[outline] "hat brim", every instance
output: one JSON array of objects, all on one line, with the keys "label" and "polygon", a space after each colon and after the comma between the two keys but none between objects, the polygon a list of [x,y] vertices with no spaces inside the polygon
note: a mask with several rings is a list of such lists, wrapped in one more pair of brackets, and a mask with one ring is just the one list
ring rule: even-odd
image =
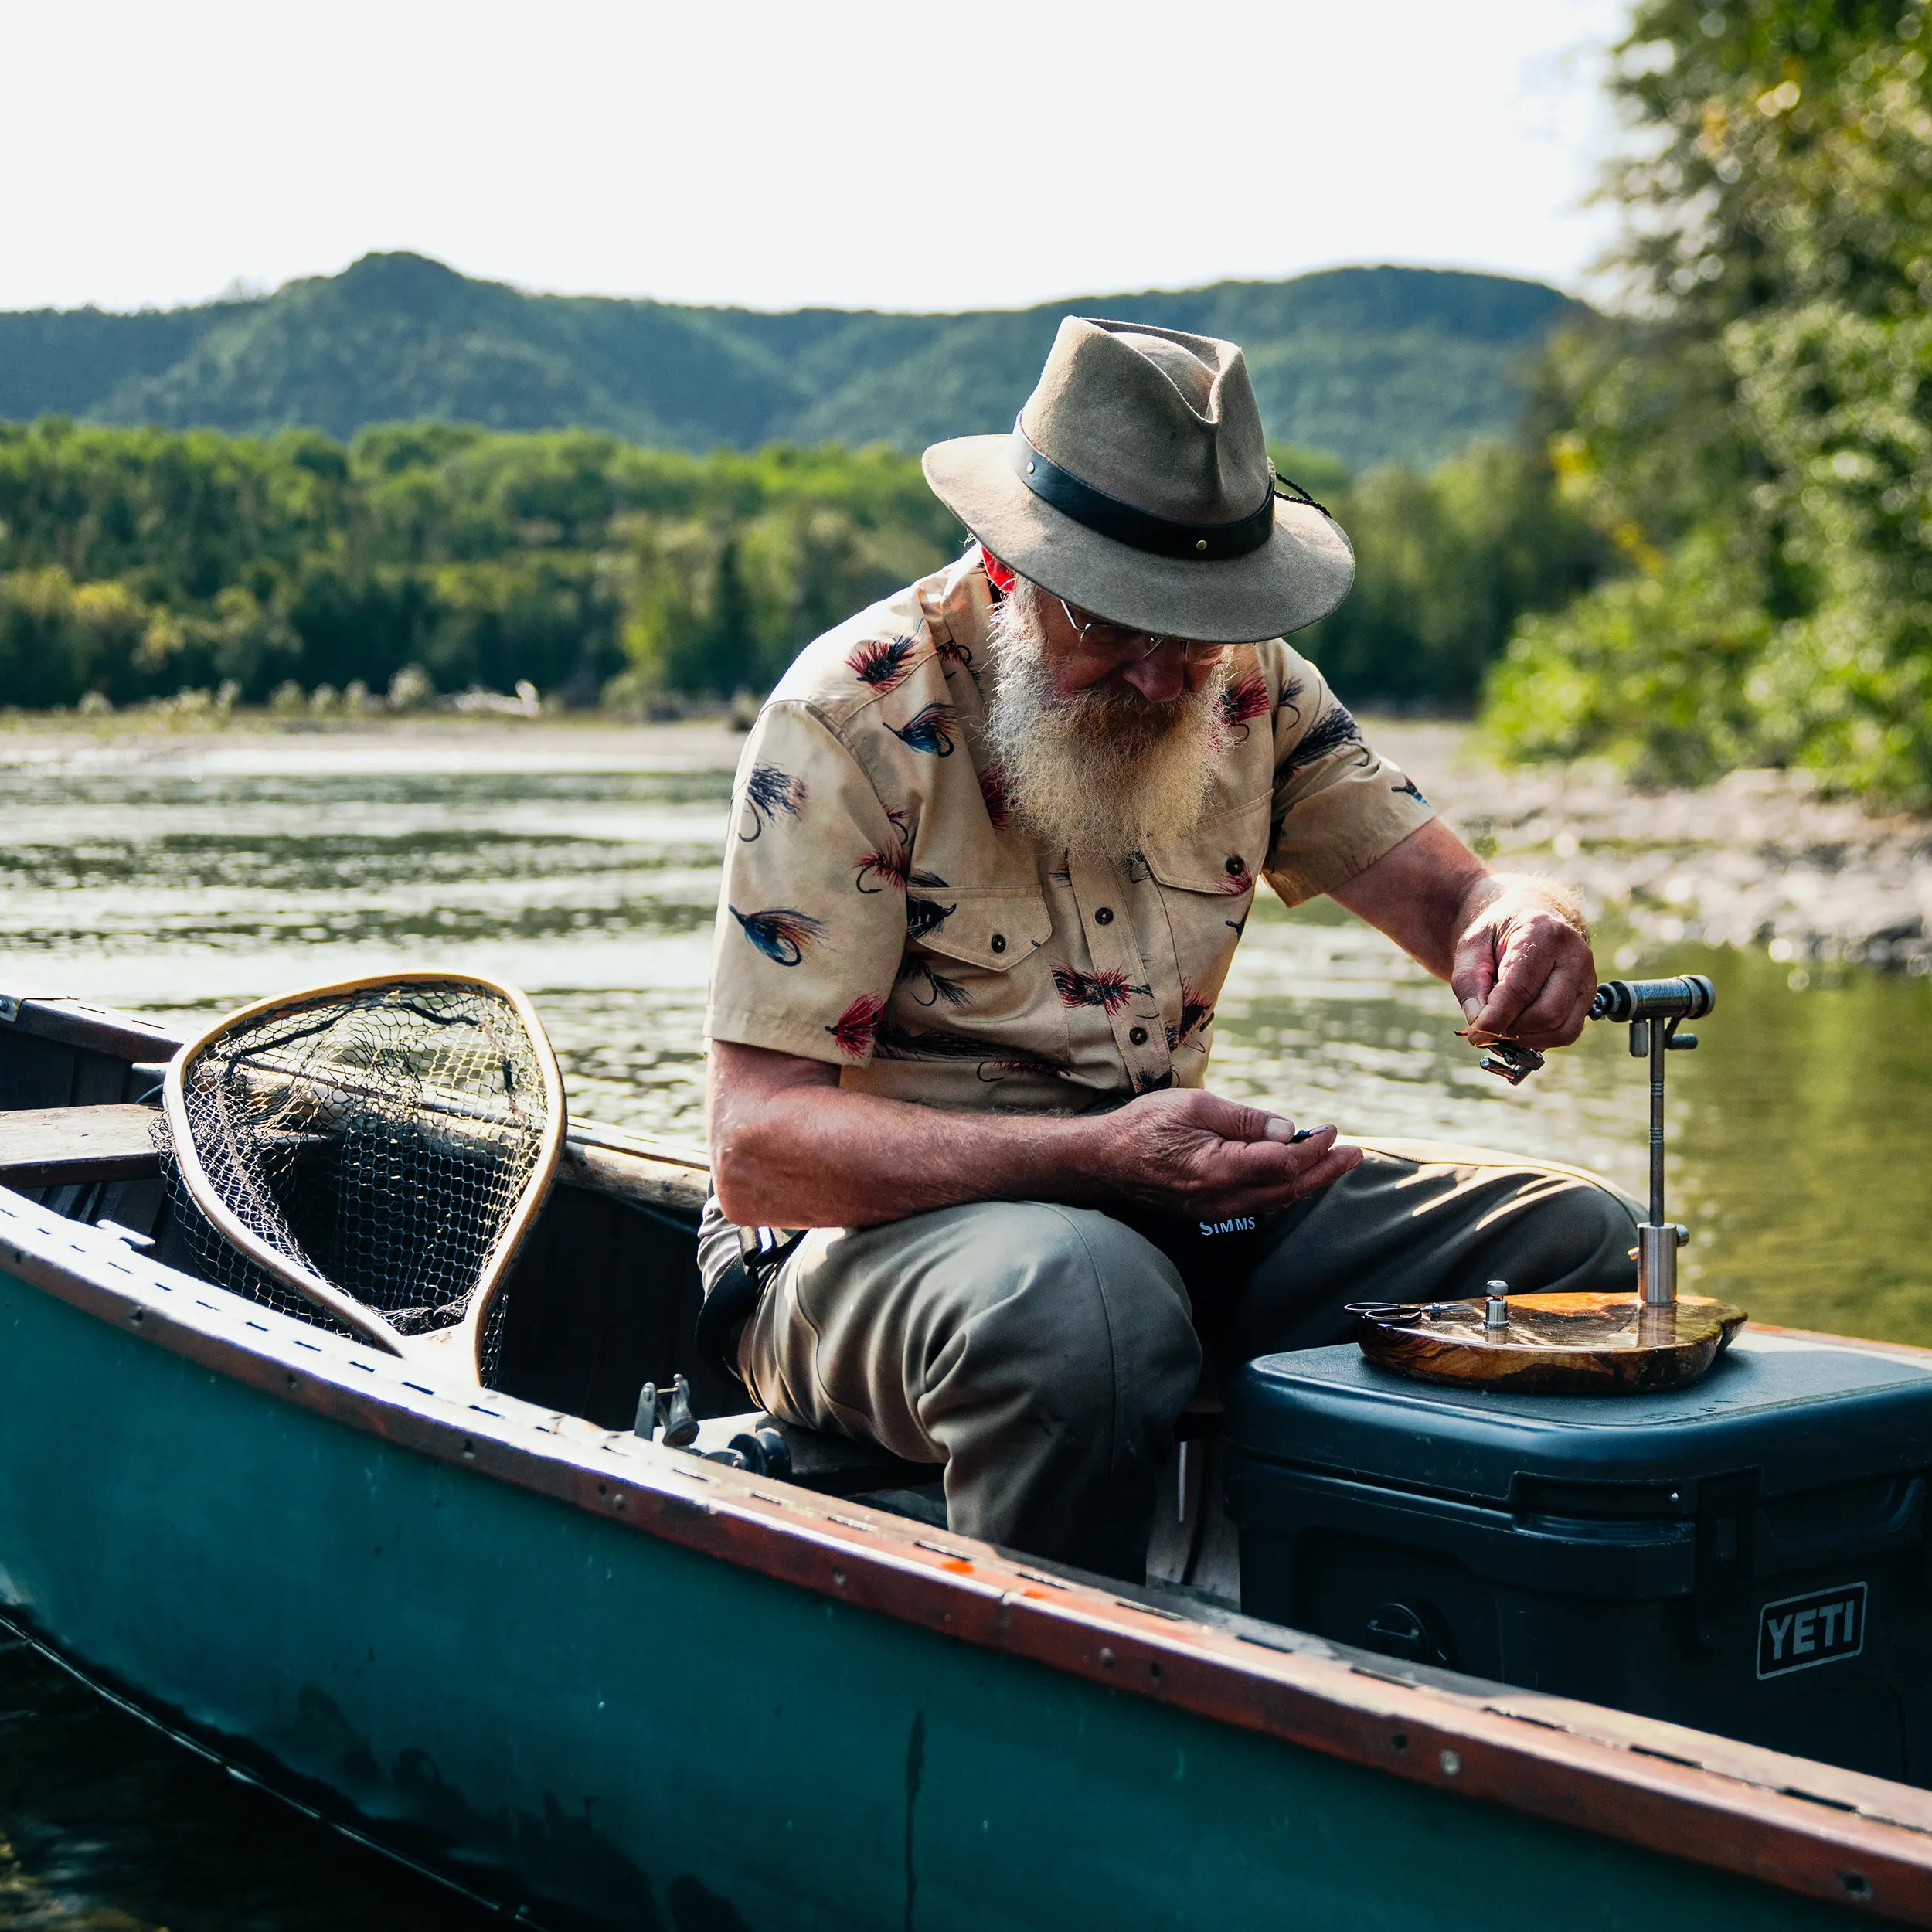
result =
[{"label": "hat brim", "polygon": [[1273,531],[1264,546],[1237,558],[1196,560],[1144,552],[1090,529],[1035,496],[1012,467],[1009,435],[984,435],[954,439],[933,445],[923,453],[923,471],[933,491],[985,547],[1014,571],[1097,617],[1137,631],[1223,644],[1256,641],[1298,630],[1332,611],[1349,592],[1355,570],[1352,549],[1338,523],[1311,505],[1277,498]]}]

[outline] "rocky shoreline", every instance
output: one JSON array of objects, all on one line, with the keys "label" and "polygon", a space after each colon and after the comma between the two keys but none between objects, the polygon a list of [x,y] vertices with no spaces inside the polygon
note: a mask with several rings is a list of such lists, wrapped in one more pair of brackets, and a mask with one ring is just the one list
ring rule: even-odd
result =
[{"label": "rocky shoreline", "polygon": [[1636,947],[1695,943],[1765,949],[1780,962],[1855,962],[1920,976],[1932,972],[1932,820],[1871,816],[1855,804],[1818,799],[1804,774],[1740,770],[1706,789],[1642,791],[1593,767],[1501,769],[1483,757],[1471,727],[1387,719],[1368,727],[1372,743],[1406,767],[1453,825],[1486,857],[1559,876],[1577,891],[1592,923],[1628,929]]},{"label": "rocky shoreline", "polygon": [[[1487,858],[1561,877],[1607,937],[1642,948],[1690,942],[1764,949],[1788,962],[1856,962],[1919,975],[1932,974],[1932,819],[1872,817],[1853,804],[1818,800],[1801,774],[1742,770],[1705,791],[1641,791],[1591,766],[1504,770],[1485,758],[1473,727],[1451,722],[1374,717],[1363,720],[1370,741],[1404,766],[1457,829]],[[692,771],[733,767],[743,740],[723,719],[634,726],[587,718],[423,718],[294,723],[244,716],[219,729],[131,729],[126,720],[10,719],[0,733],[0,766],[49,769],[246,760],[325,738],[334,753],[349,743],[386,761],[419,756],[427,767],[501,760],[533,770],[547,760]]]}]

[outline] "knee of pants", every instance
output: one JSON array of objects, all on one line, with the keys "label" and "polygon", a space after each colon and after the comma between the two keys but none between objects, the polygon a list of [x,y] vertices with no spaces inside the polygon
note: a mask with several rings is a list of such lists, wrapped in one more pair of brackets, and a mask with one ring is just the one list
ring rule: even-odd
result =
[{"label": "knee of pants", "polygon": [[1172,1263],[1145,1238],[1097,1211],[1034,1205],[1007,1220],[1012,1243],[992,1271],[1004,1279],[975,1324],[980,1366],[998,1357],[1031,1363],[1049,1407],[1066,1420],[1108,1420],[1117,1428],[1168,1424],[1185,1405],[1198,1381],[1202,1355],[1185,1288]]},{"label": "knee of pants", "polygon": [[1580,1180],[1550,1198],[1543,1208],[1549,1222],[1547,1235],[1552,1246],[1560,1249],[1563,1264],[1575,1268],[1624,1260],[1633,1242],[1634,1223],[1642,1218],[1641,1211],[1604,1182]]}]

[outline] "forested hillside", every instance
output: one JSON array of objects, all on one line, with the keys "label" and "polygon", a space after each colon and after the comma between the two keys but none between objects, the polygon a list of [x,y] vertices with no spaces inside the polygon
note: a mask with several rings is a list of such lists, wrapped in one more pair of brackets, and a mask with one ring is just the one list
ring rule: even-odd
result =
[{"label": "forested hillside", "polygon": [[434,418],[514,431],[593,427],[639,443],[698,453],[776,442],[886,444],[910,452],[938,437],[1003,427],[1024,399],[1063,314],[1092,312],[1220,335],[1244,345],[1270,433],[1284,442],[1333,451],[1352,471],[1394,460],[1426,467],[1515,425],[1542,345],[1577,306],[1543,284],[1481,274],[1383,267],[1335,270],[1276,283],[1230,283],[1189,291],[1092,295],[1027,310],[943,315],[814,311],[777,314],[526,293],[466,277],[420,256],[368,256],[339,275],[295,281],[265,298],[136,315],[46,311],[0,315],[0,417],[21,421],[51,413],[111,423],[213,427],[257,435],[304,426],[344,440],[370,423]]},{"label": "forested hillside", "polygon": [[[335,709],[484,687],[504,692],[525,679],[563,702],[635,709],[767,688],[805,640],[957,553],[964,534],[926,488],[916,459],[887,451],[782,447],[702,457],[646,449],[587,430],[503,436],[461,425],[395,425],[362,431],[345,447],[314,431],[286,430],[270,440],[49,421],[0,430],[0,707],[175,702]],[[1355,596],[1304,641],[1352,699],[1457,705],[1471,702],[1486,664],[1520,612],[1553,608],[1599,573],[1609,546],[1555,502],[1535,451],[1485,442],[1425,476],[1394,466],[1350,481],[1329,460],[1279,449],[1278,461],[1323,494],[1354,537],[1361,570]]]}]

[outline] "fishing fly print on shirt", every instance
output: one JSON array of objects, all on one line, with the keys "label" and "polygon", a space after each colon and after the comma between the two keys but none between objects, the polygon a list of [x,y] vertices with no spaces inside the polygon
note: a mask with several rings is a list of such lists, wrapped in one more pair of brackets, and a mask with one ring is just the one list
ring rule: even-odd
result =
[{"label": "fishing fly print on shirt", "polygon": [[895,689],[910,673],[916,648],[916,640],[906,635],[886,639],[876,638],[858,644],[848,655],[845,663],[859,680],[883,696]]},{"label": "fishing fly print on shirt", "polygon": [[1213,1006],[1196,989],[1183,981],[1182,1007],[1179,1024],[1165,1027],[1168,1046],[1171,1053],[1185,1043],[1199,1044],[1196,1036],[1213,1022]]},{"label": "fishing fly print on shirt", "polygon": [[1277,783],[1312,766],[1345,747],[1353,746],[1368,756],[1361,729],[1352,715],[1340,702],[1333,702],[1311,723],[1280,761],[1276,770]]},{"label": "fishing fly print on shirt", "polygon": [[1268,713],[1274,706],[1266,679],[1258,671],[1250,671],[1225,683],[1220,692],[1218,709],[1219,719],[1232,743],[1245,743],[1250,734],[1252,721]]},{"label": "fishing fly print on shirt", "polygon": [[932,1008],[942,1005],[955,1010],[971,1004],[971,995],[964,984],[937,972],[927,959],[916,954],[908,954],[903,961],[897,976],[897,983],[906,986],[912,998],[920,1006]]},{"label": "fishing fly print on shirt", "polygon": [[1090,974],[1061,965],[1053,968],[1052,978],[1063,1004],[1070,1008],[1097,1007],[1111,1018],[1134,997],[1151,998],[1150,986],[1131,983],[1124,971],[1109,970]]},{"label": "fishing fly print on shirt", "polygon": [[793,776],[774,764],[755,763],[743,785],[740,801],[753,829],[747,832],[740,825],[738,836],[744,843],[757,840],[775,817],[798,818],[808,798],[808,786],[804,780]]},{"label": "fishing fly print on shirt", "polygon": [[[1331,845],[1367,853],[1428,817],[1400,770],[1376,762],[1318,671],[1277,640],[1230,649],[1210,708],[1222,747],[1197,833],[1145,851],[1125,838],[1107,876],[1115,917],[1161,936],[1160,945],[1090,953],[1083,944],[1083,869],[1029,825],[1022,795],[978,735],[983,701],[968,679],[998,664],[985,632],[991,609],[968,563],[899,600],[811,647],[757,721],[733,794],[709,999],[716,1037],[812,1054],[897,1095],[948,1106],[1038,1105],[1128,1094],[1179,1068],[1197,1081],[1217,1028],[1213,1005],[1232,951],[1273,862],[1292,896]],[[1321,800],[1297,806],[1272,849],[1267,821],[1312,789]]]},{"label": "fishing fly print on shirt", "polygon": [[728,906],[732,917],[737,920],[747,940],[760,952],[783,968],[798,966],[823,931],[822,922],[794,909],[773,909],[747,913]]},{"label": "fishing fly print on shirt", "polygon": [[906,814],[889,808],[886,815],[897,837],[889,849],[882,847],[866,852],[855,863],[857,889],[863,893],[876,893],[889,889],[904,891],[910,886],[944,889],[947,882],[937,873],[912,868],[910,837]]},{"label": "fishing fly print on shirt", "polygon": [[903,726],[886,725],[893,735],[913,750],[941,757],[950,757],[955,748],[954,734],[957,727],[957,714],[954,706],[935,701],[927,705]]},{"label": "fishing fly print on shirt", "polygon": [[870,1051],[884,1010],[883,1002],[872,995],[862,995],[851,1002],[835,1023],[825,1029],[846,1056],[862,1061]]},{"label": "fishing fly print on shirt", "polygon": [[910,940],[919,940],[938,930],[946,919],[957,911],[957,904],[940,905],[935,900],[910,895],[907,900],[907,936]]},{"label": "fishing fly print on shirt", "polygon": [[974,1062],[978,1080],[989,1085],[1020,1075],[1043,1076],[1060,1080],[1069,1077],[1073,1070],[1065,1058],[1023,1048],[996,1046],[988,1041],[937,1029],[909,1029],[883,1020],[876,1030],[876,1056],[880,1060]]},{"label": "fishing fly print on shirt", "polygon": [[992,828],[997,832],[1007,828],[1009,807],[1005,778],[996,767],[988,766],[978,773],[978,786]]}]

